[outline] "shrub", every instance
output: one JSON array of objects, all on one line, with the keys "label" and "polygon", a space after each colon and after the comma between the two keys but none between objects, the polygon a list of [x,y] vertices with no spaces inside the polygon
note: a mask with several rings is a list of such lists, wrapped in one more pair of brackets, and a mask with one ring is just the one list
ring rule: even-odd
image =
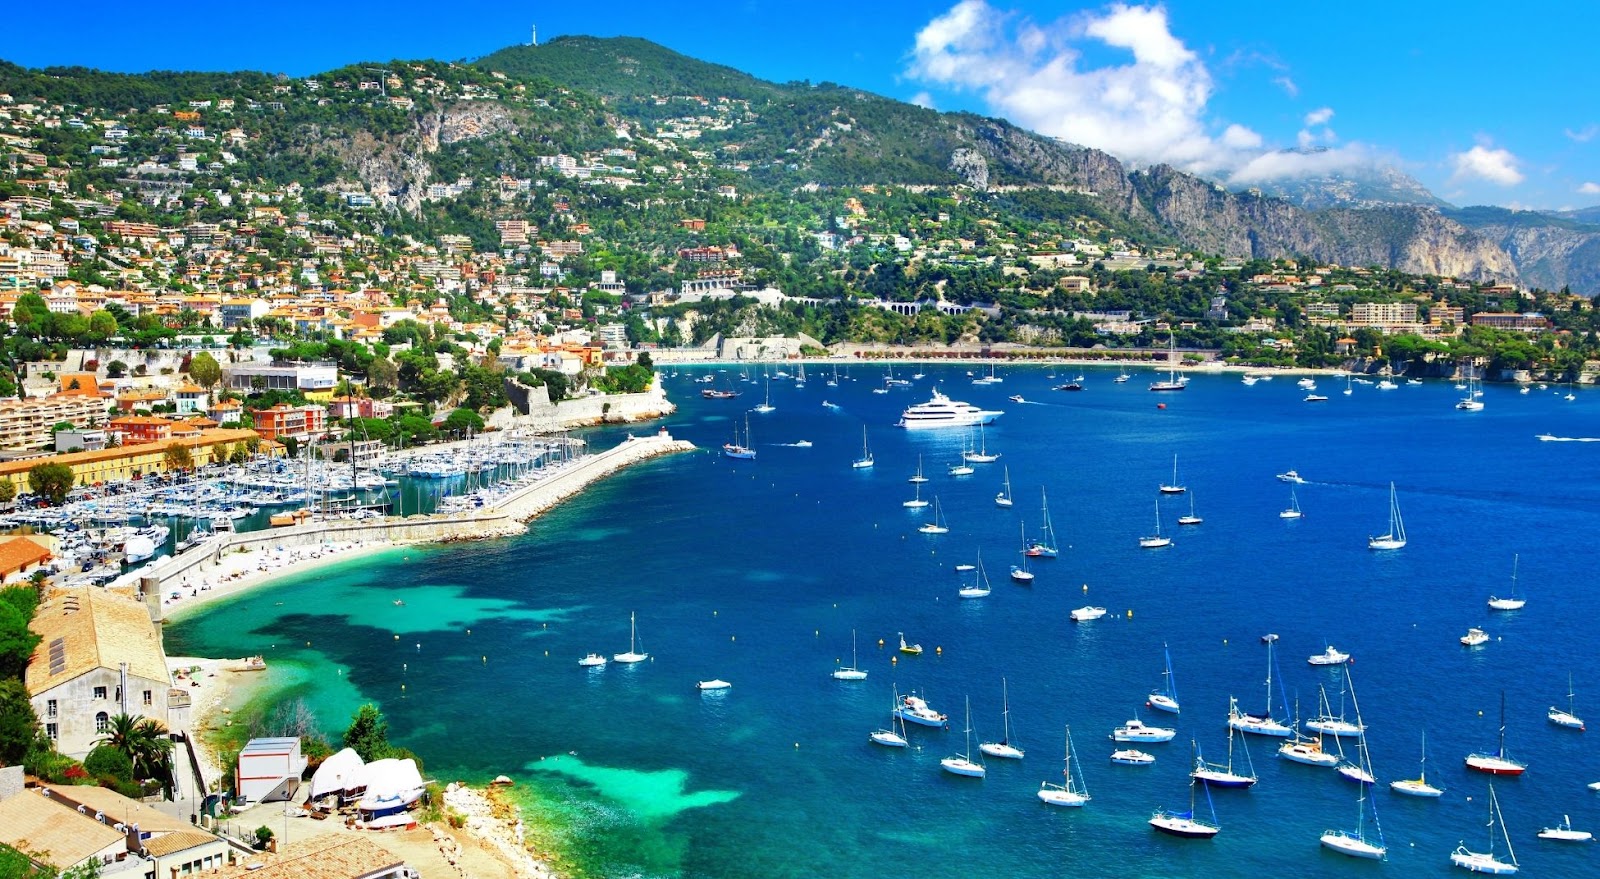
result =
[{"label": "shrub", "polygon": [[100,745],[90,751],[83,763],[83,769],[89,774],[99,779],[126,782],[132,780],[133,770],[132,762],[127,755],[111,747]]},{"label": "shrub", "polygon": [[262,825],[255,830],[253,834],[256,840],[256,847],[264,850],[275,835],[272,829],[266,825]]}]

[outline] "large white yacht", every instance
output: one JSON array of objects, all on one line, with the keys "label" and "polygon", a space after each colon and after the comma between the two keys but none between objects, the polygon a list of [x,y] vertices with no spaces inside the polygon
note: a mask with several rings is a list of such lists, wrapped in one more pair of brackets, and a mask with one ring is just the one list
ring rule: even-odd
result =
[{"label": "large white yacht", "polygon": [[904,410],[897,426],[909,429],[920,429],[954,427],[966,427],[989,424],[1004,413],[1000,411],[986,410],[965,402],[951,400],[935,388],[930,401],[911,406]]}]

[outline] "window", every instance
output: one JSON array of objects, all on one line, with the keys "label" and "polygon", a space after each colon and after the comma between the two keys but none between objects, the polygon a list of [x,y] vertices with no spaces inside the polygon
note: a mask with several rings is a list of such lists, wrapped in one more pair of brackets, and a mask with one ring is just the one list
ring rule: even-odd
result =
[{"label": "window", "polygon": [[55,723],[47,723],[45,726],[45,730],[48,738],[52,741],[58,740],[58,725]]},{"label": "window", "polygon": [[52,699],[47,701],[47,717],[53,718],[58,716],[58,705],[57,700]]},{"label": "window", "polygon": [[95,717],[95,727],[97,733],[104,733],[108,731],[110,726],[109,715],[105,712],[98,712]]},{"label": "window", "polygon": [[98,686],[93,688],[93,698],[102,700],[107,698],[107,687],[103,686]]},{"label": "window", "polygon": [[150,707],[153,703],[153,694],[151,690],[143,690],[143,704]]}]

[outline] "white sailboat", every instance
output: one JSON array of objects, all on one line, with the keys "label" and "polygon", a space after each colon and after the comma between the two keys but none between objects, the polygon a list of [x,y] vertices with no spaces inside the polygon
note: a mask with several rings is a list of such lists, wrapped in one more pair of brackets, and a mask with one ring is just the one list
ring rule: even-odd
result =
[{"label": "white sailboat", "polygon": [[649,654],[637,651],[636,626],[635,614],[630,612],[630,647],[628,652],[613,655],[612,659],[616,662],[626,664],[641,662],[649,658]]},{"label": "white sailboat", "polygon": [[908,479],[908,482],[918,484],[930,481],[923,473],[923,464],[922,457],[919,453],[918,460],[918,466],[914,475]]},{"label": "white sailboat", "polygon": [[[1451,855],[1452,863],[1471,872],[1499,875],[1515,874],[1519,868],[1498,803],[1492,783],[1489,787],[1488,842],[1488,851],[1480,853],[1468,850],[1462,842]],[[1498,822],[1509,861],[1496,858],[1494,844],[1495,826]]]},{"label": "white sailboat", "polygon": [[1490,610],[1506,611],[1519,610],[1525,606],[1526,599],[1520,595],[1517,588],[1518,578],[1517,579],[1519,555],[1514,553],[1514,561],[1510,593],[1508,597],[1491,596],[1487,603]]},{"label": "white sailboat", "polygon": [[852,662],[850,666],[842,666],[831,672],[831,677],[838,680],[855,681],[864,680],[868,677],[868,672],[857,667],[857,639],[856,630],[852,629]]},{"label": "white sailboat", "polygon": [[1191,509],[1188,515],[1180,515],[1177,520],[1179,525],[1197,525],[1203,523],[1203,518],[1198,516],[1195,510],[1195,504],[1194,493],[1190,492],[1189,495]]},{"label": "white sailboat", "polygon": [[1427,782],[1426,777],[1426,738],[1424,729],[1422,736],[1422,752],[1420,764],[1421,768],[1418,778],[1414,779],[1397,780],[1390,783],[1390,787],[1394,792],[1409,796],[1428,798],[1438,798],[1445,791]]},{"label": "white sailboat", "polygon": [[772,412],[777,408],[770,403],[770,386],[771,378],[767,376],[766,381],[765,399],[763,403],[753,407],[752,411],[760,414],[764,414]]},{"label": "white sailboat", "polygon": [[[1278,755],[1283,758],[1301,764],[1327,768],[1335,766],[1339,763],[1340,757],[1324,750],[1321,734],[1314,737],[1302,734],[1298,731],[1300,714],[1298,698],[1295,705],[1295,723],[1296,733],[1278,748]],[[1323,690],[1323,699],[1327,698]]]},{"label": "white sailboat", "polygon": [[1207,763],[1202,756],[1197,755],[1194,768],[1191,773],[1191,778],[1209,787],[1213,786],[1225,788],[1250,788],[1259,780],[1253,769],[1253,762],[1250,760],[1247,743],[1242,745],[1250,770],[1248,775],[1238,773],[1234,771],[1233,759],[1234,729],[1230,726],[1229,733],[1228,759],[1226,765]]},{"label": "white sailboat", "polygon": [[870,734],[869,739],[873,743],[889,747],[907,748],[909,743],[906,734],[904,721],[897,710],[902,703],[895,687],[894,692],[894,700],[891,712],[891,722],[888,728],[877,730]]},{"label": "white sailboat", "polygon": [[933,520],[919,527],[920,533],[936,535],[948,533],[949,529],[943,518],[938,496],[935,495],[933,503]]},{"label": "white sailboat", "polygon": [[[1075,780],[1073,773],[1073,761],[1075,757],[1073,753],[1070,725],[1066,728],[1064,760],[1063,783],[1057,784],[1042,781],[1038,796],[1042,801],[1051,805],[1067,807],[1081,807],[1092,798],[1080,780]],[[1081,765],[1077,774],[1082,775]]]},{"label": "white sailboat", "polygon": [[1345,690],[1341,689],[1341,711],[1334,715],[1324,687],[1319,687],[1319,705],[1321,712],[1318,717],[1305,722],[1304,727],[1318,733],[1342,738],[1361,736],[1364,732],[1364,727],[1358,723],[1354,723],[1346,719],[1344,712]]},{"label": "white sailboat", "polygon": [[967,777],[983,778],[986,774],[986,767],[980,762],[974,761],[971,756],[970,696],[966,701],[965,748],[963,753],[944,758],[940,762],[943,769],[950,773]]},{"label": "white sailboat", "polygon": [[1293,733],[1292,729],[1274,717],[1272,685],[1276,665],[1274,650],[1276,639],[1266,641],[1267,645],[1266,707],[1263,715],[1252,715],[1244,713],[1238,706],[1237,700],[1230,698],[1230,708],[1228,722],[1230,729],[1236,729],[1242,732],[1278,737],[1287,737]]},{"label": "white sailboat", "polygon": [[1027,555],[1031,557],[1038,557],[1055,558],[1059,554],[1057,542],[1050,517],[1047,497],[1045,489],[1041,487],[1042,522],[1041,535],[1027,549]]},{"label": "white sailboat", "polygon": [[1187,377],[1179,379],[1176,375],[1175,335],[1169,337],[1169,353],[1168,357],[1169,373],[1166,381],[1159,380],[1152,382],[1149,386],[1150,391],[1164,392],[1181,391],[1185,389],[1187,382]]},{"label": "white sailboat", "polygon": [[966,437],[963,437],[963,447],[962,456],[954,463],[947,468],[947,474],[951,476],[963,476],[972,475],[975,471],[973,467],[966,461],[967,447]]},{"label": "white sailboat", "polygon": [[1398,550],[1405,546],[1407,541],[1403,521],[1397,499],[1394,483],[1391,482],[1390,489],[1389,512],[1389,529],[1386,534],[1376,537],[1370,537],[1368,543],[1369,549],[1376,550]]},{"label": "white sailboat", "polygon": [[965,599],[972,599],[986,597],[991,594],[992,589],[981,560],[981,548],[978,553],[977,562],[973,571],[974,576],[972,582],[961,587],[958,591],[958,597]]},{"label": "white sailboat", "polygon": [[[1208,786],[1206,792],[1211,814],[1209,823],[1195,818],[1195,788],[1205,786],[1198,783],[1191,774],[1189,810],[1182,812],[1157,810],[1148,823],[1157,831],[1180,837],[1208,839],[1215,837],[1219,831],[1214,806],[1211,802]],[[1195,763],[1200,762],[1196,746],[1192,743]]]},{"label": "white sailboat", "polygon": [[1569,671],[1569,707],[1564,711],[1554,706],[1550,707],[1547,713],[1547,718],[1552,724],[1581,731],[1585,730],[1584,721],[1574,713],[1574,695],[1571,673]]},{"label": "white sailboat", "polygon": [[[1358,820],[1355,830],[1327,830],[1320,837],[1320,844],[1333,851],[1352,857],[1384,861],[1386,857],[1386,848],[1376,810],[1376,801],[1372,800],[1371,805],[1373,829],[1377,840],[1367,838],[1365,822],[1369,798],[1366,783],[1358,786]],[[1364,737],[1358,743],[1357,751],[1359,767],[1368,779],[1373,776],[1369,754]],[[1357,715],[1359,720],[1359,709],[1357,705]]]},{"label": "white sailboat", "polygon": [[1299,504],[1295,490],[1291,486],[1291,502],[1289,507],[1279,513],[1279,518],[1287,520],[1295,520],[1303,518],[1303,512]]},{"label": "white sailboat", "polygon": [[971,463],[992,463],[1000,457],[1000,453],[988,453],[986,447],[986,433],[980,424],[980,449],[965,452],[963,456],[964,460]]},{"label": "white sailboat", "polygon": [[1180,705],[1177,693],[1170,655],[1170,649],[1164,644],[1165,669],[1163,673],[1163,683],[1161,688],[1150,693],[1148,697],[1147,705],[1155,709],[1175,714],[1180,713]]},{"label": "white sailboat", "polygon": [[[1369,757],[1365,757],[1365,726],[1361,719],[1358,700],[1356,698],[1352,679],[1348,666],[1345,670],[1346,688],[1350,695],[1352,705],[1356,713],[1356,727],[1359,731],[1357,737],[1356,757],[1355,761],[1343,760],[1337,768],[1340,775],[1348,780],[1356,782],[1364,787],[1375,783],[1375,778],[1369,768]],[[1342,756],[1342,744],[1340,748]]]},{"label": "white sailboat", "polygon": [[1172,545],[1171,538],[1162,536],[1160,526],[1160,507],[1158,498],[1156,503],[1155,534],[1151,536],[1140,537],[1138,543],[1141,548],[1160,548]]},{"label": "white sailboat", "polygon": [[863,453],[861,457],[853,461],[852,466],[855,469],[864,469],[874,467],[874,460],[868,444],[867,429],[863,425]]},{"label": "white sailboat", "polygon": [[920,498],[920,483],[915,484],[915,495],[913,499],[903,502],[902,506],[909,509],[921,509],[929,506],[929,502]]},{"label": "white sailboat", "polygon": [[995,503],[998,507],[1005,508],[1009,508],[1013,506],[1014,502],[1012,496],[1012,491],[1009,479],[1009,469],[1007,466],[1004,470],[1003,484],[1002,488],[995,498]]},{"label": "white sailboat", "polygon": [[1178,473],[1177,456],[1175,453],[1173,463],[1173,473],[1171,482],[1160,484],[1158,488],[1159,492],[1165,494],[1183,494],[1186,490],[1185,486],[1180,483],[1178,479]]},{"label": "white sailboat", "polygon": [[1023,547],[1021,553],[1020,564],[1011,566],[1010,575],[1012,580],[1020,584],[1031,585],[1036,576],[1028,569],[1029,547],[1025,535],[1025,525],[1019,524],[1023,537]]},{"label": "white sailboat", "polygon": [[998,742],[981,742],[979,748],[982,753],[992,757],[1008,759],[1023,759],[1025,752],[1011,743],[1011,739],[1009,727],[1009,702],[1006,682],[1003,677],[1002,681],[1003,693],[1003,736]]}]

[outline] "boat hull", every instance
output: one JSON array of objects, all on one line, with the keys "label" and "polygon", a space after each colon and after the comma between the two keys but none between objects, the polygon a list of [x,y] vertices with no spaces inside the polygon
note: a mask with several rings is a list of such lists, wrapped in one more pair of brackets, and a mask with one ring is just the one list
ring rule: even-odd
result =
[{"label": "boat hull", "polygon": [[982,778],[986,776],[986,769],[981,765],[962,757],[952,757],[941,760],[941,766],[946,772],[963,777]]},{"label": "boat hull", "polygon": [[1242,732],[1265,736],[1285,738],[1290,736],[1294,732],[1291,728],[1270,718],[1258,718],[1245,716],[1232,718],[1227,722],[1232,729]]},{"label": "boat hull", "polygon": [[1386,855],[1386,848],[1372,844],[1346,832],[1336,831],[1328,831],[1321,836],[1321,844],[1331,850],[1352,857],[1377,860],[1383,860]]},{"label": "boat hull", "polygon": [[1451,856],[1451,860],[1454,865],[1466,869],[1471,872],[1495,875],[1508,875],[1515,874],[1520,868],[1516,865],[1500,861],[1491,854],[1470,852],[1463,847],[1456,850]]},{"label": "boat hull", "polygon": [[1526,766],[1517,762],[1496,756],[1482,755],[1469,755],[1465,761],[1465,765],[1470,769],[1492,775],[1509,776],[1521,776],[1526,770]]},{"label": "boat hull", "polygon": [[984,754],[991,757],[1006,759],[1015,759],[1019,760],[1024,758],[1025,752],[1007,743],[980,743],[979,750]]},{"label": "boat hull", "polygon": [[1148,698],[1147,704],[1150,708],[1170,713],[1176,714],[1180,714],[1180,706],[1178,702],[1171,697],[1164,694],[1152,693]]},{"label": "boat hull", "polygon": [[1257,779],[1219,770],[1203,769],[1192,772],[1191,777],[1200,782],[1210,787],[1239,789],[1252,787],[1256,783]]},{"label": "boat hull", "polygon": [[1155,761],[1155,757],[1151,754],[1133,749],[1125,749],[1112,752],[1109,759],[1114,764],[1139,766],[1152,765]]},{"label": "boat hull", "polygon": [[1437,798],[1442,796],[1443,790],[1428,784],[1421,780],[1399,780],[1391,783],[1390,787],[1393,792],[1408,796],[1427,798]]},{"label": "boat hull", "polygon": [[931,714],[927,715],[919,714],[903,709],[896,711],[896,715],[906,722],[934,728],[944,728],[948,726],[948,718],[941,714]]},{"label": "boat hull", "polygon": [[1045,785],[1037,794],[1040,800],[1049,805],[1064,807],[1080,807],[1086,804],[1089,799],[1087,795],[1065,790],[1060,785]]},{"label": "boat hull", "polygon": [[1548,719],[1552,724],[1585,732],[1586,727],[1582,719],[1570,713],[1552,707],[1547,714]]},{"label": "boat hull", "polygon": [[1219,828],[1197,822],[1192,819],[1158,813],[1147,822],[1157,831],[1182,838],[1195,838],[1208,839],[1217,836]]},{"label": "boat hull", "polygon": [[882,746],[903,748],[908,747],[908,742],[903,736],[891,731],[881,730],[873,733],[869,737],[871,742]]}]

